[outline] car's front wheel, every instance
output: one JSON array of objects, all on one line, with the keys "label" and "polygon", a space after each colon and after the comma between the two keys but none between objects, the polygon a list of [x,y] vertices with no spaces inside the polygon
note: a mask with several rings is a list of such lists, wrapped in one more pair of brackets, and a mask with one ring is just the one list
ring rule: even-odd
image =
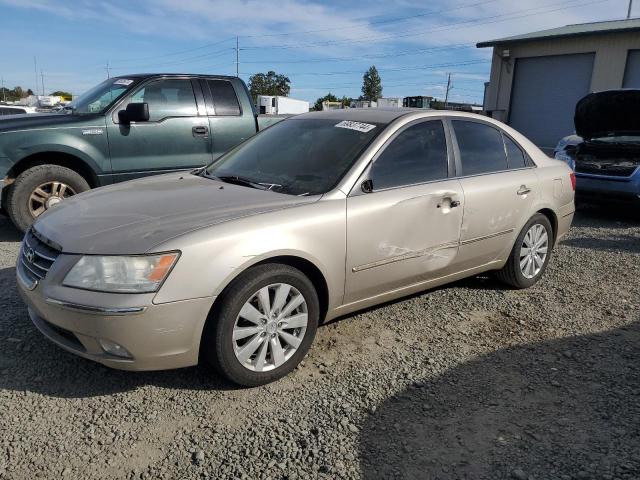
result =
[{"label": "car's front wheel", "polygon": [[203,349],[207,359],[217,370],[234,383],[250,387],[272,382],[290,373],[306,355],[313,341],[319,321],[319,302],[317,293],[312,283],[304,273],[288,265],[276,264],[265,264],[251,268],[238,277],[224,293],[220,304],[216,306],[209,319],[203,340]]},{"label": "car's front wheel", "polygon": [[509,285],[520,289],[530,287],[540,279],[547,267],[553,246],[554,235],[550,221],[545,215],[537,213],[525,225],[518,236],[505,266],[495,274],[499,279]]}]

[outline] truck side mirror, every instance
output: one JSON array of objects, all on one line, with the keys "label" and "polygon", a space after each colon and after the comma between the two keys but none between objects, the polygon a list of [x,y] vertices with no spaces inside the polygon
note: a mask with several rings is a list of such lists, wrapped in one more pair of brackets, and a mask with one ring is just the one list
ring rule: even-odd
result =
[{"label": "truck side mirror", "polygon": [[143,122],[149,120],[149,114],[148,103],[144,102],[139,103],[129,103],[125,110],[120,110],[118,113],[118,118],[121,123],[128,124],[132,122]]}]

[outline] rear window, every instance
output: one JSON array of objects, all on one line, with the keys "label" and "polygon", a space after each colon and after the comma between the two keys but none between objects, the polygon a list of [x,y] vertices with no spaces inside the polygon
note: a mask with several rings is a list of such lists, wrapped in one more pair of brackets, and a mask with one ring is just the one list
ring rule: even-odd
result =
[{"label": "rear window", "polygon": [[504,145],[501,132],[491,126],[476,122],[453,120],[452,122],[460,153],[460,159],[462,170],[459,175],[464,176],[480,174],[507,170],[507,162]]},{"label": "rear window", "polygon": [[208,80],[207,82],[213,99],[215,115],[226,116],[241,115],[240,106],[234,89],[232,85],[229,81],[221,80]]}]

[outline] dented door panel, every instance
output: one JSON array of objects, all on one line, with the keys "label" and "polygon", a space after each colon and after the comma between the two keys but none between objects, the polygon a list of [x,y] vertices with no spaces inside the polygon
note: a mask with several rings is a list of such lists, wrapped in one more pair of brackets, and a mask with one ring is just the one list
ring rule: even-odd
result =
[{"label": "dented door panel", "polygon": [[431,183],[394,189],[349,197],[347,201],[347,248],[345,304],[418,282],[445,275],[454,270],[464,203],[462,190],[458,180],[446,180]]}]

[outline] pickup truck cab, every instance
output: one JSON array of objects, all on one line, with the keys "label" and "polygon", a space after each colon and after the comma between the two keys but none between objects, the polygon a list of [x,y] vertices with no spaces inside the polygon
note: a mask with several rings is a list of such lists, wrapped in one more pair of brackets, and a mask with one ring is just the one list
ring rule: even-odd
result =
[{"label": "pickup truck cab", "polygon": [[257,117],[246,84],[237,77],[173,74],[138,74],[107,79],[68,105],[59,113],[0,118],[0,206],[19,229],[24,230],[42,213],[66,198],[92,188],[144,176],[202,167],[210,163],[224,152],[254,135],[260,128],[279,121],[283,117]]}]

